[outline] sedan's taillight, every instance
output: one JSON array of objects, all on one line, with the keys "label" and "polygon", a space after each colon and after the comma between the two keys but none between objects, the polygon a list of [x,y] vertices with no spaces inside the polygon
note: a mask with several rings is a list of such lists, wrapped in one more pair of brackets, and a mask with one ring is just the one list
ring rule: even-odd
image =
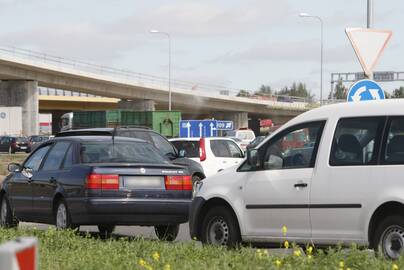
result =
[{"label": "sedan's taillight", "polygon": [[180,175],[176,175],[174,176],[165,176],[165,184],[166,190],[192,190],[192,177],[188,175],[184,176]]},{"label": "sedan's taillight", "polygon": [[101,174],[91,174],[87,177],[86,188],[88,189],[92,189],[111,190],[118,190],[119,188],[119,175]]}]

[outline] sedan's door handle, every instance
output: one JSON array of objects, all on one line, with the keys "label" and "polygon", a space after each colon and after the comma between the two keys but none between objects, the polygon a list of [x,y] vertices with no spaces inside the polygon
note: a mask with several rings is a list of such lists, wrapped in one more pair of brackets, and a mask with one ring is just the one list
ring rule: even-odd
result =
[{"label": "sedan's door handle", "polygon": [[303,183],[298,183],[294,184],[294,187],[297,188],[304,188],[308,186],[308,185],[309,184],[305,183],[301,182]]}]

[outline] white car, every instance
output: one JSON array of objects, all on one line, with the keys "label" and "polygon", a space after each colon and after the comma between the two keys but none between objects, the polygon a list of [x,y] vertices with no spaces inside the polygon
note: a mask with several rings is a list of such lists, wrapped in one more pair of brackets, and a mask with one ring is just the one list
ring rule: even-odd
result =
[{"label": "white car", "polygon": [[[266,139],[256,148],[248,149],[247,158],[240,166],[228,169],[194,184],[194,199],[192,203],[189,222],[191,237],[196,238],[205,243],[233,246],[240,242],[256,242],[279,243],[288,240],[301,244],[328,245],[357,243],[382,251],[387,258],[397,259],[404,251],[404,99],[347,103],[325,106],[304,113],[291,120]],[[282,229],[284,225],[287,229],[287,233]]]},{"label": "white car", "polygon": [[211,137],[207,138],[182,138],[170,139],[170,141],[178,150],[182,155],[198,162],[202,165],[204,172],[207,177],[215,174],[222,170],[238,164],[244,159],[244,155],[238,144],[231,139],[222,137]]},{"label": "white car", "polygon": [[225,136],[231,138],[235,140],[237,140],[237,142],[240,146],[243,151],[245,151],[247,147],[255,138],[256,137],[254,132],[250,129],[244,128],[242,129],[234,130],[230,131],[226,131]]}]

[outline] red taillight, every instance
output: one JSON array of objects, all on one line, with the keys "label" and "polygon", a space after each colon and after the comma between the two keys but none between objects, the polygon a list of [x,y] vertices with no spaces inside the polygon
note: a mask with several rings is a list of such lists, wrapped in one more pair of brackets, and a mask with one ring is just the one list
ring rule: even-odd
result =
[{"label": "red taillight", "polygon": [[206,154],[205,143],[205,139],[203,138],[201,138],[199,144],[199,149],[200,161],[202,161],[206,160]]},{"label": "red taillight", "polygon": [[166,190],[192,190],[192,177],[188,175],[184,176],[180,175],[176,175],[174,176],[165,176],[165,184]]},{"label": "red taillight", "polygon": [[119,175],[96,174],[90,174],[87,178],[86,188],[89,189],[93,189],[112,190],[118,190],[119,188]]}]

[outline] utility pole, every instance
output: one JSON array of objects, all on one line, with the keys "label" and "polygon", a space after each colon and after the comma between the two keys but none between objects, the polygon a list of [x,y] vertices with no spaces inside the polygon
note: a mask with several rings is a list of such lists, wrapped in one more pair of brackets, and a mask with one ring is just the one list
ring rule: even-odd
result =
[{"label": "utility pole", "polygon": [[[372,28],[373,26],[373,0],[367,0],[367,28]],[[369,73],[368,79],[373,80],[373,71],[370,75]]]}]

